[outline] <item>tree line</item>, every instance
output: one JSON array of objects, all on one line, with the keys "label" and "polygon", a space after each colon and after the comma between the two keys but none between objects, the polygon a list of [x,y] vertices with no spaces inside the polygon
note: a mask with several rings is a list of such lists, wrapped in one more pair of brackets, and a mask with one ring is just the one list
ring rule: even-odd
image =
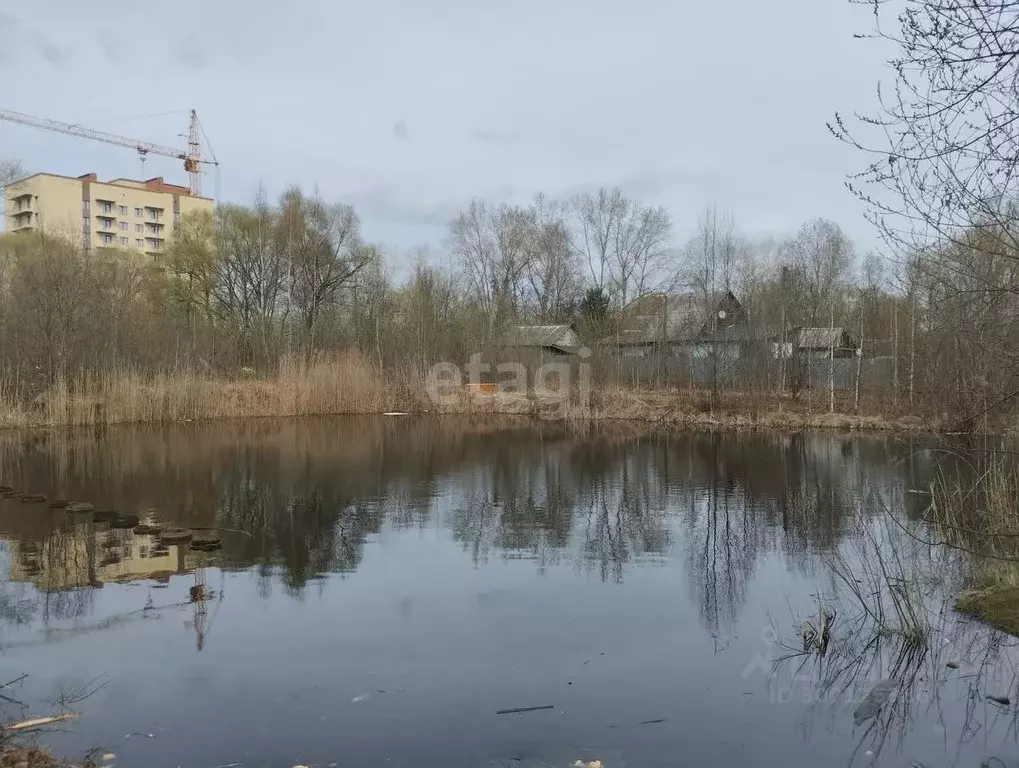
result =
[{"label": "tree line", "polygon": [[[9,235],[2,238],[0,348],[6,386],[29,398],[60,378],[71,379],[94,371],[126,370],[154,373],[183,368],[214,374],[232,374],[242,368],[269,372],[287,355],[357,349],[381,368],[421,376],[435,361],[461,361],[496,341],[511,324],[574,323],[585,341],[606,358],[614,351],[597,343],[618,329],[634,299],[655,292],[701,296],[706,319],[714,296],[730,290],[748,311],[751,331],[764,341],[792,326],[844,327],[862,344],[864,358],[881,357],[889,362],[888,381],[870,382],[901,404],[934,395],[972,405],[988,372],[973,356],[1000,338],[1003,328],[983,318],[973,323],[954,299],[967,288],[946,262],[959,263],[958,242],[903,265],[869,252],[861,257],[842,229],[831,220],[810,221],[786,239],[752,239],[741,232],[730,212],[708,206],[685,243],[677,248],[670,213],[610,187],[560,200],[541,194],[525,206],[472,199],[450,223],[440,256],[416,255],[400,279],[393,278],[394,260],[363,239],[357,211],[292,188],[271,203],[261,193],[251,205],[226,204],[182,219],[164,253],[154,258],[107,248],[86,252],[68,240],[51,234]],[[771,363],[760,375],[776,392],[782,388]],[[982,332],[982,346],[971,343]]]},{"label": "tree line", "polygon": [[[562,199],[540,194],[526,205],[472,199],[453,219],[438,254],[418,257],[394,279],[397,261],[362,239],[356,210],[291,188],[273,203],[260,194],[251,205],[221,205],[214,215],[186,219],[163,255],[151,262],[111,250],[85,253],[53,236],[3,237],[0,264],[0,352],[4,387],[28,398],[57,379],[123,367],[149,373],[178,368],[228,374],[243,368],[271,370],[286,356],[356,348],[380,368],[419,376],[436,360],[457,361],[495,341],[512,324],[575,323],[584,341],[605,355],[611,351],[595,343],[622,328],[630,302],[651,292],[698,295],[707,321],[714,296],[731,290],[742,304],[763,353],[748,377],[720,384],[786,396],[790,383],[765,344],[795,325],[845,330],[859,348],[851,407],[860,407],[861,395],[878,398],[885,408],[921,410],[963,430],[1010,411],[1019,394],[1019,212],[1014,160],[1019,142],[1014,85],[1019,59],[1019,0],[981,0],[951,8],[933,0],[906,0],[904,11],[884,24],[882,2],[871,0],[878,23],[873,34],[893,47],[889,67],[893,88],[882,89],[876,111],[853,122],[837,114],[828,126],[835,137],[865,151],[869,163],[846,181],[884,239],[880,254],[859,252],[835,221],[815,220],[784,238],[748,238],[726,210],[708,206],[684,241],[667,210],[608,187]],[[830,400],[835,405],[834,348]],[[1,169],[9,177],[19,169],[10,162]],[[664,362],[671,350],[655,349]]]}]

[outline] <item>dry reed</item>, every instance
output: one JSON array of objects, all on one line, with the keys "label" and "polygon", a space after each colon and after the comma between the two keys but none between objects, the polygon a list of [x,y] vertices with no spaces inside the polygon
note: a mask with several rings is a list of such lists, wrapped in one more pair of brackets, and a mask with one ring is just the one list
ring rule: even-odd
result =
[{"label": "dry reed", "polygon": [[285,360],[275,374],[268,376],[245,374],[231,378],[210,377],[189,370],[147,377],[131,371],[83,375],[72,383],[60,379],[41,399],[39,408],[20,423],[55,426],[82,426],[102,424],[187,422],[222,419],[337,414],[376,413],[406,405],[404,388],[387,384],[373,367],[356,354]]},{"label": "dry reed", "polygon": [[446,414],[515,415],[573,423],[612,420],[701,429],[823,429],[916,432],[929,431],[929,426],[915,418],[898,418],[817,411],[793,400],[770,400],[741,392],[712,397],[708,392],[692,389],[595,388],[587,401],[575,391],[539,393],[507,392],[480,393],[466,389],[440,403],[431,403],[419,377],[380,372],[375,363],[352,351],[348,354],[285,359],[274,374],[258,375],[249,371],[225,378],[187,369],[149,376],[130,370],[83,374],[72,381],[61,379],[29,405],[20,403],[0,386],[0,428],[44,426],[87,426],[136,423],[152,424],[246,418],[380,413],[388,411],[433,412]]}]

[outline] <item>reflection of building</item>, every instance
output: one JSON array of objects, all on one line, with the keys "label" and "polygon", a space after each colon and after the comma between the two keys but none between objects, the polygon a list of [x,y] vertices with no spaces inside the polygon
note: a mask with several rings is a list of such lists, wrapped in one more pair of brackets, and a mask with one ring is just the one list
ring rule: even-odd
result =
[{"label": "reflection of building", "polygon": [[94,584],[147,579],[166,581],[173,574],[189,572],[195,568],[198,555],[189,551],[186,546],[164,545],[154,538],[134,535],[130,530],[116,530],[92,524],[56,530],[41,543],[12,539],[9,543],[11,555],[10,581],[31,583],[43,591],[57,591],[87,587]]}]

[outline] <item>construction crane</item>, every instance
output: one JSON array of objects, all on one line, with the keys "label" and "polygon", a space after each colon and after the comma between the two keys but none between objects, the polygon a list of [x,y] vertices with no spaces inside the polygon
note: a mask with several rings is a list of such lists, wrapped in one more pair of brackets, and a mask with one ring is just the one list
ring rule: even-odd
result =
[{"label": "construction crane", "polygon": [[182,160],[189,175],[189,185],[191,193],[196,196],[201,194],[201,164],[219,165],[217,160],[204,160],[201,155],[200,126],[195,109],[191,109],[188,136],[188,147],[186,151],[82,127],[76,124],[70,124],[3,109],[0,109],[0,119],[16,123],[133,149],[137,151],[143,162],[149,154],[165,156]]}]

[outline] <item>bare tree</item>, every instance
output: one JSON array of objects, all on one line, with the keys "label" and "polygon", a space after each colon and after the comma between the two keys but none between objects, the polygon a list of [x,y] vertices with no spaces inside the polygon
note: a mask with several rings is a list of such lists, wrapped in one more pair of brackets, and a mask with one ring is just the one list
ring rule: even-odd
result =
[{"label": "bare tree", "polygon": [[668,245],[671,235],[671,217],[664,208],[644,206],[638,201],[625,197],[617,186],[610,190],[601,187],[597,193],[580,195],[572,201],[575,222],[573,244],[580,257],[588,265],[591,287],[606,291],[621,306],[654,287],[662,278],[669,254]]},{"label": "bare tree", "polygon": [[0,160],[0,223],[3,222],[5,197],[4,192],[6,186],[24,175],[24,171],[20,161],[14,160]]},{"label": "bare tree", "polygon": [[375,254],[371,249],[363,246],[360,237],[360,222],[352,207],[338,204],[330,206],[316,198],[308,198],[296,187],[285,192],[281,200],[278,238],[289,268],[289,298],[298,313],[309,343],[314,347],[316,323],[324,307],[334,302],[340,290],[371,262]]},{"label": "bare tree", "polygon": [[[717,319],[714,313],[716,303],[723,294],[732,289],[734,280],[749,252],[743,239],[737,235],[733,217],[728,213],[719,214],[717,207],[710,205],[699,219],[697,233],[686,245],[684,260],[684,269],[680,280],[694,290],[700,300],[704,327],[713,334],[717,326]],[[728,361],[730,349],[715,338],[705,350],[710,357],[712,392],[717,393],[719,382],[719,363]]]},{"label": "bare tree", "polygon": [[959,243],[969,227],[986,227],[990,235],[983,246],[1014,258],[1019,249],[1017,221],[1015,159],[1019,152],[1019,105],[1014,94],[1019,71],[1019,0],[971,0],[965,3],[940,0],[905,0],[903,9],[896,6],[890,25],[882,25],[883,0],[855,0],[872,8],[877,23],[873,37],[892,44],[897,52],[888,63],[893,75],[892,88],[880,88],[878,113],[860,118],[861,123],[851,126],[838,114],[829,127],[837,137],[868,152],[874,159],[848,182],[850,187],[868,205],[869,215],[895,253],[905,254],[947,241]]},{"label": "bare tree", "polygon": [[619,187],[611,189],[601,188],[596,193],[579,195],[571,201],[576,227],[574,246],[588,267],[591,286],[608,294],[612,288],[612,251],[621,220],[625,215],[627,203]]},{"label": "bare tree", "polygon": [[526,277],[535,306],[535,319],[541,323],[562,322],[571,316],[578,304],[579,282],[576,254],[572,248],[561,205],[539,194],[532,207],[533,215],[530,249],[531,253],[527,261]]},{"label": "bare tree", "polygon": [[38,235],[22,236],[5,238],[3,258],[12,261],[11,294],[4,303],[9,314],[6,331],[16,333],[18,350],[25,355],[30,366],[43,371],[47,383],[51,384],[61,378],[74,373],[79,361],[87,349],[82,343],[90,336],[89,320],[92,316],[86,301],[92,281],[87,264],[75,246],[63,238]]},{"label": "bare tree", "polygon": [[220,317],[235,324],[240,334],[241,357],[251,360],[256,351],[255,343],[259,343],[262,359],[267,360],[279,351],[279,331],[285,326],[287,317],[286,291],[289,269],[276,229],[279,216],[260,196],[253,210],[225,205],[216,214],[221,218],[216,228],[216,278],[213,291]]},{"label": "bare tree", "polygon": [[480,200],[475,200],[450,223],[450,246],[457,264],[463,272],[469,289],[485,313],[488,338],[493,338],[497,328],[517,310],[523,287],[523,280],[533,257],[532,234],[534,230],[534,213],[526,209],[504,205],[493,209]]}]

